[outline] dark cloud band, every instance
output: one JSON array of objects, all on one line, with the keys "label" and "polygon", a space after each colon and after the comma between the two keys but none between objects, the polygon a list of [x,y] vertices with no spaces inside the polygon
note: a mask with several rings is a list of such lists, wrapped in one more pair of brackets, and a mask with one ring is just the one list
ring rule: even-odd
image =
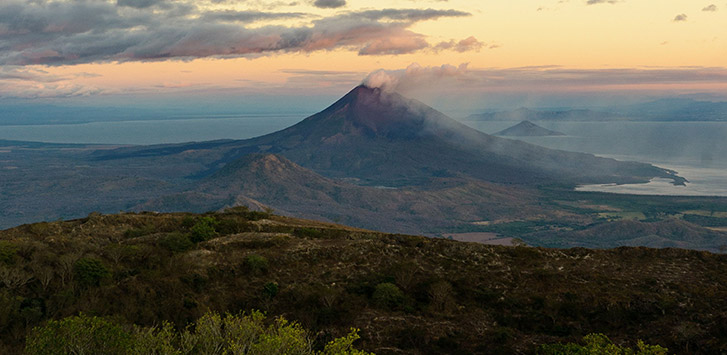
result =
[{"label": "dark cloud band", "polygon": [[[27,65],[31,64],[60,65],[95,62],[179,59],[183,60],[205,57],[257,56],[285,52],[309,52],[342,48],[357,50],[362,55],[391,55],[408,53],[431,47],[425,36],[408,29],[417,22],[442,18],[469,16],[469,13],[453,10],[419,9],[389,9],[339,13],[334,16],[316,19],[308,24],[295,27],[273,25],[249,27],[247,23],[273,20],[310,17],[303,13],[285,13],[254,11],[227,11],[201,12],[191,3],[156,0],[117,0],[117,4],[96,0],[65,2],[41,2],[33,0],[13,0],[0,6],[0,65]],[[467,43],[451,45],[452,50],[467,50]],[[155,11],[144,10],[153,6]]]}]

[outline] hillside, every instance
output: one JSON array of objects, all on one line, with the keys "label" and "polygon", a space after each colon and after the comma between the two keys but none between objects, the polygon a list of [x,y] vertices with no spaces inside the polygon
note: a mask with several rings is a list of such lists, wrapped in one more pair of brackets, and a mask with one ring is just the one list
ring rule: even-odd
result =
[{"label": "hillside", "polygon": [[[534,207],[537,202],[534,191],[469,179],[455,178],[441,178],[431,182],[427,188],[386,188],[355,185],[342,180],[327,178],[300,166],[281,156],[272,154],[251,154],[230,163],[212,175],[202,179],[198,184],[188,191],[161,197],[136,206],[134,210],[175,211],[201,212],[239,205],[260,209],[270,206],[280,213],[319,220],[335,221],[366,228],[394,232],[421,233],[425,234],[434,230],[451,228],[452,225],[467,225],[473,221],[483,219],[522,218],[535,215],[546,215],[555,218],[556,210],[548,213]],[[574,219],[577,217],[560,214],[563,219]],[[448,215],[445,219],[433,217]]]},{"label": "hillside", "polygon": [[120,323],[150,326],[166,319],[181,328],[209,310],[223,312],[259,309],[271,316],[283,315],[311,330],[318,348],[330,338],[347,334],[350,327],[360,328],[361,339],[355,346],[378,354],[533,353],[539,344],[577,340],[587,333],[604,333],[621,345],[634,346],[637,339],[665,346],[675,353],[719,353],[727,350],[727,286],[727,257],[704,252],[669,249],[625,248],[602,250],[487,246],[439,239],[379,233],[337,225],[237,209],[215,214],[145,214],[93,215],[83,219],[26,225],[0,232],[0,294],[3,311],[0,320],[0,353],[17,352],[28,329],[50,318],[60,318],[81,312],[111,317]]}]

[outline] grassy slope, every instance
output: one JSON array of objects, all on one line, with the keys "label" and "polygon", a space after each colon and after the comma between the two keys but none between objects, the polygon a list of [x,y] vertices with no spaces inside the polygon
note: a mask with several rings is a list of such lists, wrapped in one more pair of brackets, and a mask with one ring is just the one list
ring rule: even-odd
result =
[{"label": "grassy slope", "polygon": [[[379,233],[324,223],[240,211],[208,215],[218,220],[219,236],[182,252],[171,252],[162,242],[173,232],[188,233],[191,222],[200,216],[188,214],[143,214],[93,215],[81,220],[27,225],[0,232],[0,251],[12,250],[0,263],[0,336],[2,353],[17,351],[28,329],[46,319],[66,316],[80,312],[113,316],[124,322],[150,325],[166,318],[181,327],[207,310],[232,311],[255,309],[297,320],[313,331],[319,344],[335,336],[343,335],[351,326],[362,328],[360,347],[378,353],[492,353],[531,352],[538,343],[574,340],[587,333],[602,331],[620,343],[633,345],[637,339],[669,347],[674,352],[719,353],[727,348],[727,256],[675,249],[618,248],[613,250],[553,249],[487,246],[437,239]],[[73,263],[80,257],[98,257],[114,274],[98,286],[84,287],[73,276]],[[404,296],[385,305],[374,298],[376,285],[387,282],[397,284]],[[255,267],[245,260],[252,254],[267,258],[267,267]],[[265,286],[276,282],[279,291],[273,295]]]}]

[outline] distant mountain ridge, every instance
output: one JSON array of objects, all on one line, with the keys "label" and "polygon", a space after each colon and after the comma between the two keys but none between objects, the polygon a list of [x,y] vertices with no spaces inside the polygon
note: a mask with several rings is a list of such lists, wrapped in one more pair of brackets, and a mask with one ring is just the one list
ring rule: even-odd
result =
[{"label": "distant mountain ridge", "polygon": [[548,110],[536,110],[522,107],[515,110],[505,111],[488,112],[470,115],[466,119],[472,121],[592,121],[623,120],[628,118],[621,113],[595,111],[588,109]]},{"label": "distant mountain ridge", "polygon": [[537,125],[529,121],[522,121],[516,125],[503,130],[493,134],[499,136],[563,136],[566,134],[548,129]]},{"label": "distant mountain ridge", "polygon": [[533,121],[727,121],[727,102],[721,101],[716,102],[679,98],[664,98],[656,100],[637,104],[612,106],[592,109],[534,109],[522,107],[514,110],[485,112],[469,115],[465,120],[474,121],[522,121],[526,120]]}]

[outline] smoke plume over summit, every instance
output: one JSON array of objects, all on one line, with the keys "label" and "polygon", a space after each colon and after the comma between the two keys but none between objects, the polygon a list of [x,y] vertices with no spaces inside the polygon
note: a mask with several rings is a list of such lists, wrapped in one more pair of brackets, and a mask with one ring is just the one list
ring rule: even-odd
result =
[{"label": "smoke plume over summit", "polygon": [[415,63],[402,70],[385,70],[381,69],[371,73],[364,79],[362,84],[370,88],[379,88],[386,91],[396,91],[405,92],[411,89],[419,88],[425,85],[431,86],[441,82],[465,77],[467,73],[467,63],[456,66],[446,64],[438,67],[423,67]]}]

